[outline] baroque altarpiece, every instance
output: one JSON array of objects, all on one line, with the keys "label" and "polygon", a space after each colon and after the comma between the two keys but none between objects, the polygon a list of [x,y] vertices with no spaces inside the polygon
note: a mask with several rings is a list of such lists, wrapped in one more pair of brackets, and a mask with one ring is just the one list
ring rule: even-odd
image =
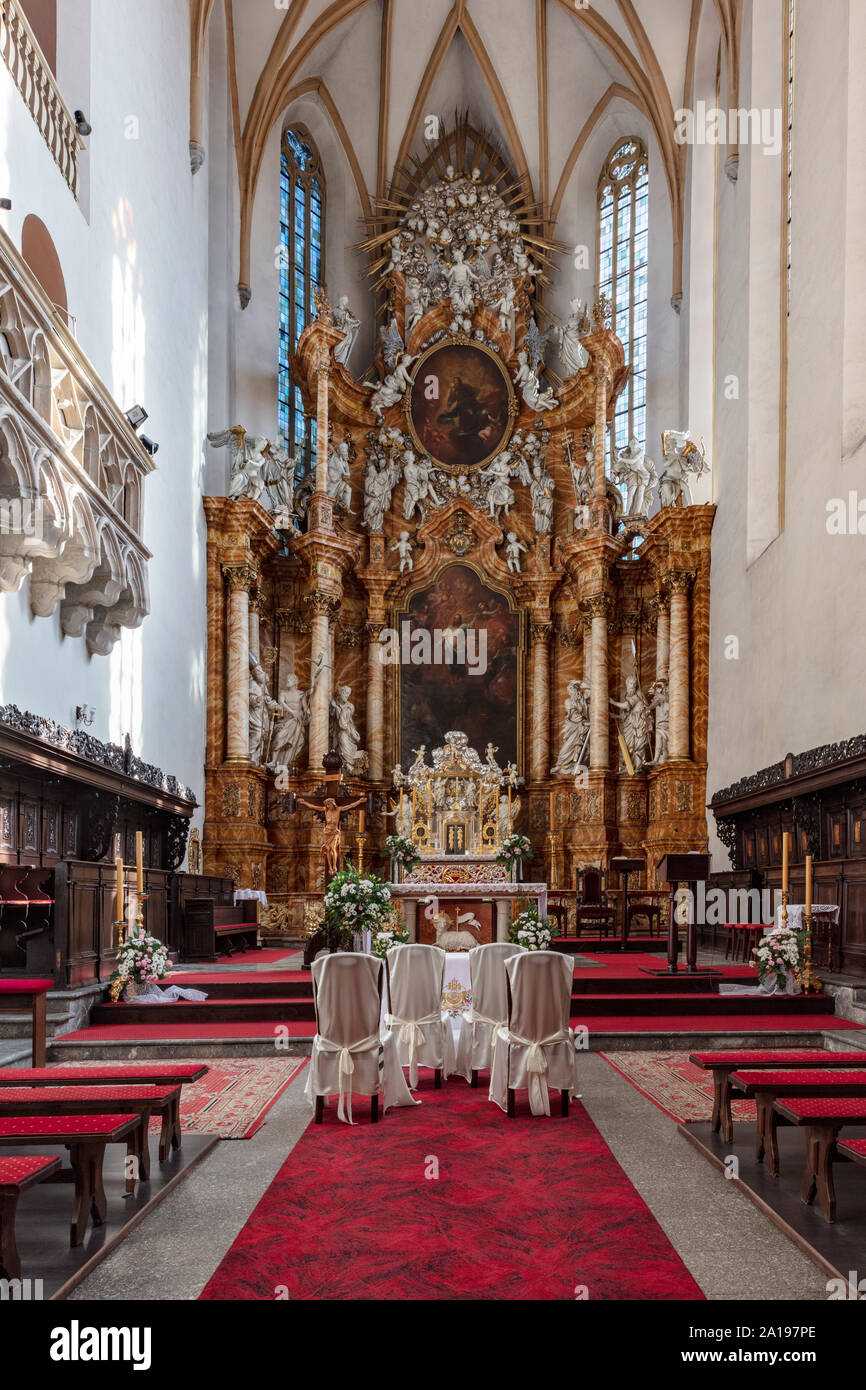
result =
[{"label": "baroque altarpiece", "polygon": [[343,779],[351,795],[372,794],[344,823],[344,849],[355,859],[360,831],[366,864],[384,874],[383,840],[400,827],[395,774],[457,730],[477,749],[514,768],[516,825],[532,841],[531,879],[572,888],[579,868],[636,853],[652,866],[668,851],[704,850],[711,506],[692,504],[689,482],[704,460],[686,434],[670,431],[658,469],[636,442],[620,452],[609,446],[610,425],[629,372],[604,301],[557,324],[543,308],[543,290],[555,270],[556,248],[538,233],[538,216],[500,158],[471,152],[464,133],[463,145],[444,143],[379,207],[366,244],[381,311],[376,365],[358,379],[350,363],[357,322],[345,300],[324,301],[299,339],[291,370],[316,425],[315,465],[288,471],[291,485],[267,492],[254,466],[281,452],[235,429],[231,496],[205,498],[208,533],[208,708],[204,868],[267,894],[266,924],[275,932],[301,932],[307,906],[323,892],[320,819],[297,801],[322,785],[322,759],[331,746],[343,754]]}]

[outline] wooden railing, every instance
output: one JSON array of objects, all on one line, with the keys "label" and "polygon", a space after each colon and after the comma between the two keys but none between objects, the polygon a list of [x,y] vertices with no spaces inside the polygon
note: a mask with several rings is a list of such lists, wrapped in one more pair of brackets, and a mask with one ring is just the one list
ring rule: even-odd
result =
[{"label": "wooden railing", "polygon": [[18,0],[0,0],[0,53],[68,186],[76,198],[78,193],[78,152],[82,145],[73,116],[62,97],[53,74],[31,29]]}]

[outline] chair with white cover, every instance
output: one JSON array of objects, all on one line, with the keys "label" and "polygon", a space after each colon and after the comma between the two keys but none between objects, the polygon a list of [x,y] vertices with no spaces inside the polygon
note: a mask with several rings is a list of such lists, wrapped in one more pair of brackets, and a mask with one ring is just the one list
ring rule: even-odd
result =
[{"label": "chair with white cover", "polygon": [[572,957],[555,952],[526,952],[505,962],[508,996],[508,1023],[496,1031],[489,1097],[513,1118],[515,1113],[515,1090],[527,1088],[531,1113],[535,1115],[550,1115],[549,1085],[561,1090],[562,1115],[567,1117],[570,1097],[578,1084],[574,1034],[569,1026],[573,966]]},{"label": "chair with white cover", "polygon": [[335,953],[319,957],[312,965],[313,994],[317,1028],[304,1092],[315,1107],[315,1123],[322,1123],[325,1097],[339,1094],[338,1119],[352,1125],[352,1093],[371,1096],[371,1123],[378,1121],[378,1101],[381,1094],[384,1111],[393,1106],[417,1104],[407,1087],[394,1042],[390,1037],[380,1037],[380,1017],[383,974],[381,960],[368,954]]},{"label": "chair with white cover", "polygon": [[456,1069],[475,1088],[478,1084],[478,1070],[490,1067],[496,1031],[506,1025],[508,1013],[505,961],[516,954],[525,953],[526,948],[510,942],[495,942],[471,948],[468,954],[472,1007],[463,1016],[457,1048]]},{"label": "chair with white cover", "polygon": [[454,1041],[450,1018],[443,1010],[442,995],[446,957],[445,951],[436,946],[414,943],[392,947],[386,956],[389,1008],[384,1020],[395,1038],[401,1064],[410,1068],[409,1086],[414,1090],[418,1083],[418,1065],[434,1069],[436,1090],[441,1088],[443,1072],[446,1079],[455,1069]]}]

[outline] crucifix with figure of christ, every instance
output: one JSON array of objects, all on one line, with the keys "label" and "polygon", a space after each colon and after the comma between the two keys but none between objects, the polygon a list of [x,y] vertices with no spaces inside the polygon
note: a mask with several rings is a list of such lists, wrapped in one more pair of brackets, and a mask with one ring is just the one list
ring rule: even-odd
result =
[{"label": "crucifix with figure of christ", "polygon": [[[295,805],[302,805],[324,820],[324,833],[322,846],[325,874],[325,885],[339,871],[342,831],[341,822],[343,817],[356,808],[367,805],[367,794],[353,795],[342,781],[342,756],[332,749],[323,759],[325,774],[325,786],[308,796],[293,792],[289,794]],[[363,837],[365,812],[362,810],[359,831],[359,840]]]}]

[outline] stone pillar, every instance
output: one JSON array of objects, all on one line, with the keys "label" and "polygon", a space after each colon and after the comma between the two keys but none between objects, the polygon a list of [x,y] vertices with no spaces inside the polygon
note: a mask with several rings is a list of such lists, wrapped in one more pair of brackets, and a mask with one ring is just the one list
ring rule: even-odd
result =
[{"label": "stone pillar", "polygon": [[591,680],[592,660],[592,646],[591,642],[592,620],[588,614],[584,614],[581,619],[582,631],[583,655],[583,680]]},{"label": "stone pillar", "polygon": [[669,671],[670,639],[670,616],[668,608],[668,600],[666,595],[660,595],[656,601],[657,624],[656,643],[656,680],[667,679]]},{"label": "stone pillar", "polygon": [[606,478],[605,455],[607,413],[608,399],[608,382],[607,373],[600,365],[595,372],[595,415],[594,438],[595,457],[594,480],[594,496],[596,501],[604,502],[606,496]]},{"label": "stone pillar", "polygon": [[511,906],[509,898],[498,898],[495,905],[496,909],[495,937],[496,941],[507,941],[511,918]]},{"label": "stone pillar", "polygon": [[369,760],[369,775],[372,780],[380,780],[384,774],[384,667],[382,661],[382,647],[379,637],[384,624],[379,621],[369,621],[366,626],[367,648],[367,714],[366,718],[367,740],[367,749]]},{"label": "stone pillar", "polygon": [[413,898],[407,897],[403,899],[403,919],[405,928],[409,934],[410,942],[417,942],[418,938],[417,931],[417,900]]},{"label": "stone pillar", "polygon": [[328,399],[329,365],[322,364],[316,368],[317,386],[316,413],[317,426],[315,484],[316,492],[327,493],[327,479],[329,444],[329,403]]},{"label": "stone pillar", "polygon": [[607,769],[609,765],[609,719],[608,639],[607,628],[611,601],[607,595],[599,594],[588,600],[588,607],[591,617],[591,653],[590,724],[590,768],[595,769]]},{"label": "stone pillar", "polygon": [[[311,617],[311,679],[314,683],[310,703],[310,716],[308,765],[310,769],[321,769],[324,755],[328,750],[330,700],[331,696],[330,643],[329,619],[336,602],[333,596],[317,589],[306,598]],[[316,679],[316,671],[321,672]]]},{"label": "stone pillar", "polygon": [[548,778],[550,768],[550,645],[552,622],[533,620],[530,630],[532,646],[532,708],[530,770],[532,779],[538,781]]},{"label": "stone pillar", "polygon": [[690,755],[689,645],[689,610],[688,593],[693,577],[689,571],[676,571],[671,575],[670,584],[669,726],[669,755],[671,759],[687,759]]},{"label": "stone pillar", "polygon": [[249,596],[249,652],[256,660],[260,661],[260,617],[262,605],[262,594],[257,590],[252,590]]},{"label": "stone pillar", "polygon": [[246,760],[249,756],[249,647],[250,625],[249,592],[257,577],[255,569],[247,565],[228,565],[223,567],[223,574],[229,589],[227,616],[226,660],[226,757],[228,761]]}]

